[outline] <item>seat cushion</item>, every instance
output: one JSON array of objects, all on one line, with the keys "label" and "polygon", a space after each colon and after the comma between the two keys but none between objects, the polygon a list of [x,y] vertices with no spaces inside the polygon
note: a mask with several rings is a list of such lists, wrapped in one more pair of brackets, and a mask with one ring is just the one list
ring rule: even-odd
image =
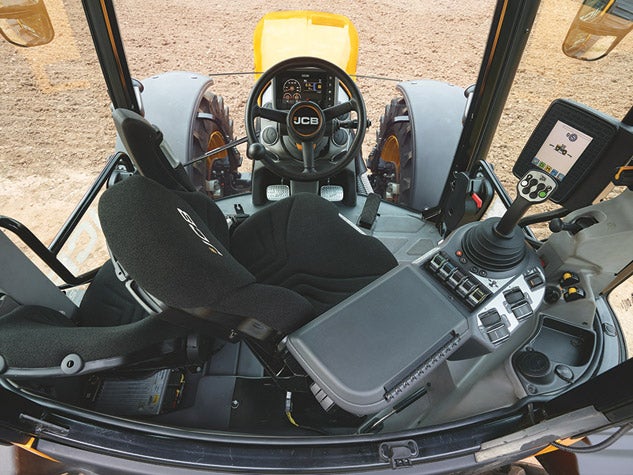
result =
[{"label": "seat cushion", "polygon": [[129,355],[169,339],[186,335],[188,330],[151,316],[130,324],[111,327],[77,327],[64,315],[48,308],[37,306],[21,306],[8,314],[0,317],[0,354],[11,368],[35,368],[58,367],[66,355],[76,353],[85,361],[92,361],[107,358],[113,358]]},{"label": "seat cushion", "polygon": [[258,282],[288,288],[305,297],[313,306],[317,313],[321,313],[362,288],[397,265],[396,259],[379,240],[361,233],[340,218],[337,206],[313,194],[301,193],[271,205],[245,220],[235,231],[231,239],[231,254],[254,275]]}]

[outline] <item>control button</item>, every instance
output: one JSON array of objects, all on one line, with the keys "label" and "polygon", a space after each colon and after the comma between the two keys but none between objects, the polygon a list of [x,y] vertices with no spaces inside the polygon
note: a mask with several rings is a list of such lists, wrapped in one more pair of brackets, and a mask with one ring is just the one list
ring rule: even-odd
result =
[{"label": "control button", "polygon": [[487,272],[485,270],[481,269],[479,272],[479,275],[483,277],[487,277]]},{"label": "control button", "polygon": [[538,182],[538,180],[534,178],[533,177],[530,181],[530,185],[531,187],[537,184]]},{"label": "control button", "polygon": [[479,305],[487,296],[487,295],[482,289],[478,288],[477,288],[466,298],[467,302],[473,306],[473,307]]},{"label": "control button", "polygon": [[471,269],[470,269],[473,274],[478,274],[479,270],[479,268],[475,266],[472,266]]},{"label": "control button", "polygon": [[563,297],[566,302],[570,302],[578,300],[585,298],[585,290],[580,287],[570,287],[563,292]]},{"label": "control button", "polygon": [[522,189],[522,194],[524,195],[529,193],[530,189],[530,188],[531,187],[527,186]]},{"label": "control button", "polygon": [[560,378],[566,382],[569,383],[573,382],[574,378],[574,374],[572,370],[568,366],[560,364],[555,367],[555,374]]},{"label": "control button", "polygon": [[455,254],[457,257],[461,257],[463,255],[463,251],[461,250],[457,250],[456,249]]},{"label": "control button", "polygon": [[512,307],[512,311],[518,320],[521,320],[526,318],[532,315],[533,311],[529,303],[525,302],[515,307]]},{"label": "control button", "polygon": [[522,187],[526,187],[530,184],[529,183],[527,179],[522,181],[521,180],[520,185]]},{"label": "control button", "polygon": [[543,284],[544,282],[540,274],[539,273],[535,273],[525,277],[525,279],[529,287],[532,289],[539,286]]},{"label": "control button", "polygon": [[437,273],[440,278],[444,280],[446,280],[457,268],[455,265],[448,261],[447,260],[440,268]]},{"label": "control button", "polygon": [[545,289],[544,300],[549,304],[553,304],[557,302],[560,298],[562,294],[560,289],[556,286],[552,285],[548,285]]},{"label": "control button", "polygon": [[465,297],[472,291],[476,288],[477,288],[477,283],[467,278],[456,288],[457,292],[460,296]]},{"label": "control button", "polygon": [[461,262],[459,263],[465,264],[467,263],[467,259],[466,258],[462,256],[463,257],[460,257],[459,261]]},{"label": "control button", "polygon": [[466,275],[458,269],[449,276],[447,283],[448,283],[450,287],[454,288],[458,286],[466,277]]},{"label": "control button", "polygon": [[445,257],[438,253],[431,260],[429,266],[433,271],[437,271],[447,260]]},{"label": "control button", "polygon": [[276,128],[271,126],[270,126],[263,128],[262,135],[262,141],[269,145],[275,144],[277,142],[278,138],[278,134]]},{"label": "control button", "polygon": [[532,199],[536,199],[537,197],[537,192],[535,191],[531,193],[530,192],[529,197]]},{"label": "control button", "polygon": [[490,341],[494,344],[500,343],[508,338],[510,334],[509,330],[504,326],[503,326],[487,331],[487,335]]},{"label": "control button", "polygon": [[501,322],[501,317],[495,308],[479,315],[481,322],[484,327],[491,327]]},{"label": "control button", "polygon": [[575,285],[580,283],[580,279],[578,275],[572,272],[564,272],[561,277],[559,281],[559,283],[562,287],[566,287],[575,286]]},{"label": "control button", "polygon": [[544,189],[545,188],[545,184],[543,183],[538,183],[537,188],[536,186],[536,191],[539,191]]},{"label": "control button", "polygon": [[505,298],[508,303],[508,304],[512,305],[522,300],[524,300],[525,297],[522,291],[518,288],[514,288],[504,293]]}]

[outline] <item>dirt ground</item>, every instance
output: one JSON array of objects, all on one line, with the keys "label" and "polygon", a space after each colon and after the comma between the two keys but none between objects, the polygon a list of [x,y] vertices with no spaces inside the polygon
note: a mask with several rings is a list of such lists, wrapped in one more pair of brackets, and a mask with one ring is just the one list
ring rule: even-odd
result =
[{"label": "dirt ground", "polygon": [[[284,1],[235,0],[227,3],[216,0],[128,0],[119,2],[117,11],[132,75],[140,79],[163,71],[184,70],[208,74],[253,71],[252,33],[259,18],[268,11],[297,8],[333,11],[350,17],[359,32],[360,44],[358,74],[398,79],[429,78],[465,87],[475,82],[494,4],[493,0],[466,0],[459,2],[459,12],[455,13],[455,2],[414,0],[401,4],[385,0],[354,1],[336,0],[325,3],[315,0],[290,5]],[[0,213],[17,218],[31,228],[45,242],[49,242],[102,167],[114,144],[114,128],[109,116],[109,102],[84,21],[81,7],[78,1],[45,0],[57,34],[52,45],[31,49],[19,49],[0,41],[0,92]],[[567,59],[560,52],[560,46],[579,3],[572,0],[559,1],[544,1],[500,124],[500,130],[488,157],[513,195],[515,179],[510,170],[527,137],[550,102],[557,97],[571,97],[619,118],[630,108],[630,87],[625,95],[613,94],[610,86],[633,76],[632,42],[630,37],[598,65]],[[215,76],[215,91],[224,97],[231,110],[237,136],[243,135],[243,108],[254,77],[247,75]],[[359,79],[359,85],[366,99],[370,118],[376,126],[386,103],[396,94],[394,81]],[[615,308],[632,318],[633,293],[629,285],[612,301]],[[364,148],[365,157],[375,142],[375,127],[368,132]],[[596,70],[609,79],[596,87]]]}]

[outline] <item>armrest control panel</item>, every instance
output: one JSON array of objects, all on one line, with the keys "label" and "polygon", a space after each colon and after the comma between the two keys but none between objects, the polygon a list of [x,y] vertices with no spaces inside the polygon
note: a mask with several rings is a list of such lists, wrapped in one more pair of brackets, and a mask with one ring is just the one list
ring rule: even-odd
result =
[{"label": "armrest control panel", "polygon": [[535,253],[528,249],[525,257],[516,268],[501,272],[487,271],[473,264],[460,249],[463,235],[470,225],[457,230],[440,247],[410,264],[399,266],[287,337],[284,344],[321,391],[328,396],[328,400],[349,412],[359,415],[372,414],[397,404],[424,385],[429,375],[447,360],[461,360],[493,352],[507,341],[523,322],[531,318],[543,299],[545,289],[543,272]]}]

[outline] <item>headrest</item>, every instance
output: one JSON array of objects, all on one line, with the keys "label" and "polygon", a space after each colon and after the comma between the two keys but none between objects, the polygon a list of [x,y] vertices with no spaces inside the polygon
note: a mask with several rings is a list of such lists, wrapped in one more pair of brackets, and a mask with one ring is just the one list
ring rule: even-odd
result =
[{"label": "headrest", "polygon": [[209,229],[206,223],[183,198],[151,180],[141,176],[132,176],[113,186],[102,195],[99,204],[99,217],[108,244],[113,254],[129,274],[144,289],[168,305],[179,308],[189,308],[210,306],[228,293],[255,282],[254,276],[235,260]]},{"label": "headrest", "polygon": [[169,148],[164,141],[162,132],[143,117],[133,111],[125,109],[115,109],[112,114],[118,135],[126,151],[141,174],[154,180],[171,190],[195,191],[196,189],[192,183],[182,165],[172,156]]}]

